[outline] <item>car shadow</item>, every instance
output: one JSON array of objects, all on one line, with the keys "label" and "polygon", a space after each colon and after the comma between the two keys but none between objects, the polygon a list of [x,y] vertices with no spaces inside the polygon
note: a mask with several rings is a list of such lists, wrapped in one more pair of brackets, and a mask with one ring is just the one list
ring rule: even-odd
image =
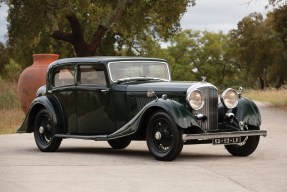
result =
[{"label": "car shadow", "polygon": [[63,147],[59,149],[58,150],[57,152],[61,153],[65,153],[84,154],[93,154],[112,155],[118,155],[133,156],[137,156],[141,157],[150,155],[148,150],[143,150],[125,149],[116,149],[101,147]]},{"label": "car shadow", "polygon": [[[62,147],[56,152],[61,153],[79,154],[90,155],[100,155],[113,156],[118,157],[116,156],[131,158],[151,159],[154,159],[148,150],[149,149],[133,149],[129,148],[118,150],[110,148],[100,147]],[[177,161],[201,161],[199,162],[206,161],[216,161],[221,159],[234,158],[239,158],[228,154],[228,153],[224,154],[208,153],[185,152],[183,151],[176,160]]]}]

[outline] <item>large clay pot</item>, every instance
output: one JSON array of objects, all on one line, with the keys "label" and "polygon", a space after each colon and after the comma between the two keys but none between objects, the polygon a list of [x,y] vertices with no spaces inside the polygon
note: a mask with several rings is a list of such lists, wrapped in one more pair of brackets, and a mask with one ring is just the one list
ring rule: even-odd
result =
[{"label": "large clay pot", "polygon": [[35,99],[36,93],[40,86],[47,84],[46,83],[46,76],[48,65],[59,58],[59,54],[34,54],[33,57],[34,61],[32,65],[26,68],[21,74],[19,78],[18,85],[18,95],[21,106],[24,112],[27,113],[30,105],[33,100]]}]

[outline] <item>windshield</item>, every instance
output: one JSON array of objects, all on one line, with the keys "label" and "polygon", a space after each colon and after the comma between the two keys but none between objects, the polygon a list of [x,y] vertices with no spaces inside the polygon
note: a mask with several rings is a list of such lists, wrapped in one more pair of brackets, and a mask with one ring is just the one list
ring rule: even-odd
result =
[{"label": "windshield", "polygon": [[170,76],[168,67],[167,63],[163,62],[151,61],[120,61],[118,62],[113,62],[109,63],[109,68],[110,74],[112,81],[117,82],[118,80],[125,79],[132,79],[140,77],[146,77],[150,78],[166,80],[168,81],[170,80]]}]

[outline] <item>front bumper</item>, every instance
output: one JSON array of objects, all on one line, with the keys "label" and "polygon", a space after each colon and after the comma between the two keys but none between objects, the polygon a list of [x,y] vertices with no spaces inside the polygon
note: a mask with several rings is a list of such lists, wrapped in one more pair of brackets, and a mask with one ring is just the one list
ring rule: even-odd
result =
[{"label": "front bumper", "polygon": [[265,130],[251,130],[247,131],[243,131],[225,132],[210,133],[196,134],[183,134],[182,137],[183,141],[192,140],[205,140],[221,138],[239,137],[250,136],[267,136],[267,131]]}]

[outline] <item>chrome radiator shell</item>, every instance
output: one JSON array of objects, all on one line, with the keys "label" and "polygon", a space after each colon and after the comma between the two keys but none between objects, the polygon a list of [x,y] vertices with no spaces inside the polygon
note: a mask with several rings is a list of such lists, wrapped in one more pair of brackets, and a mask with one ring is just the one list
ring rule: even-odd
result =
[{"label": "chrome radiator shell", "polygon": [[218,91],[216,87],[210,84],[205,82],[201,82],[196,85],[191,87],[192,89],[196,89],[201,90],[204,96],[204,105],[202,109],[195,111],[193,111],[193,114],[201,114],[207,117],[208,118],[204,121],[202,120],[198,120],[198,122],[202,129],[206,131],[218,130]]}]

